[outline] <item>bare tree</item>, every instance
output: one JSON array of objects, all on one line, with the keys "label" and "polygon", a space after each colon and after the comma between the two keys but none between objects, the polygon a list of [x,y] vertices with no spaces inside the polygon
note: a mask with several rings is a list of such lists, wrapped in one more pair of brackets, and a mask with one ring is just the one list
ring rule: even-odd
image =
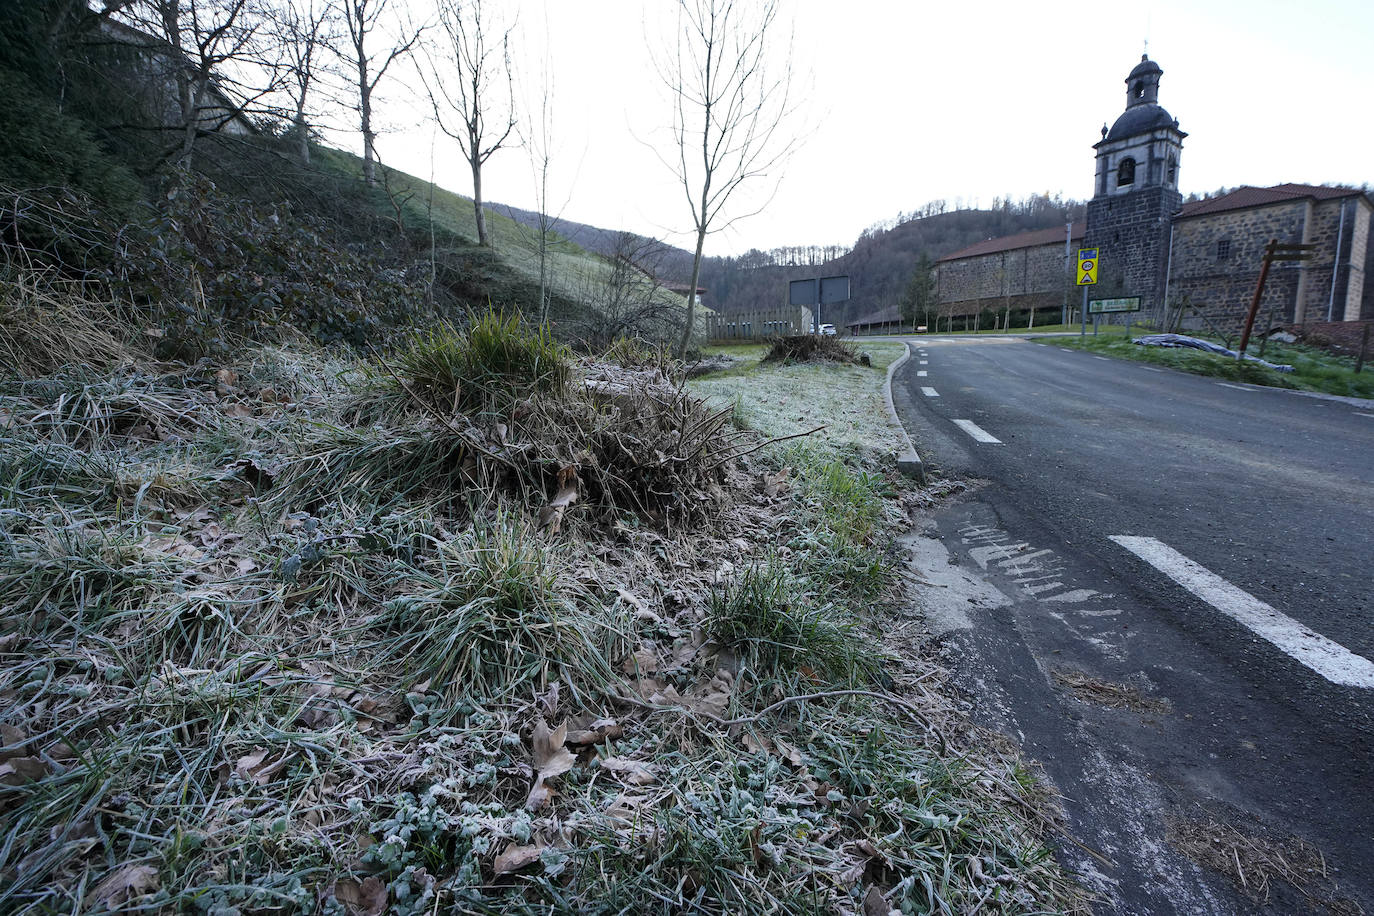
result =
[{"label": "bare tree", "polygon": [[659,70],[673,100],[672,134],[674,158],[664,160],[683,187],[693,219],[696,241],[686,312],[677,353],[684,356],[691,341],[705,237],[761,210],[763,206],[726,218],[727,207],[741,186],[769,179],[797,145],[797,134],[787,132],[794,109],[791,97],[792,76],[790,54],[777,63],[772,59],[780,0],[679,0],[677,38],[667,61],[660,61]]},{"label": "bare tree", "polygon": [[336,12],[332,0],[280,0],[272,12],[274,30],[283,52],[285,76],[292,107],[292,126],[301,163],[309,164],[310,159],[308,101],[317,84],[323,53],[331,39],[330,26]]},{"label": "bare tree", "polygon": [[392,0],[341,0],[346,42],[340,53],[342,60],[353,72],[353,84],[357,94],[357,109],[364,146],[364,178],[369,185],[377,184],[376,130],[373,119],[373,99],[375,91],[392,65],[408,56],[415,49],[425,27],[400,26],[385,50],[376,49],[377,41],[385,37],[380,28],[392,4]]},{"label": "bare tree", "polygon": [[489,246],[483,201],[482,168],[494,153],[506,146],[517,126],[509,45],[513,27],[494,22],[482,0],[441,0],[438,11],[445,38],[442,65],[433,67],[431,94],[439,127],[458,144],[471,169],[475,218],[479,245]]},{"label": "bare tree", "polygon": [[584,319],[586,341],[593,350],[603,349],[621,337],[637,337],[656,342],[668,340],[682,317],[682,306],[678,298],[664,287],[659,275],[669,248],[660,241],[627,232],[617,232],[613,238],[610,254],[605,258],[604,271],[582,277],[579,298],[590,306]]},{"label": "bare tree", "polygon": [[217,131],[241,116],[245,107],[275,89],[275,62],[268,59],[273,49],[263,34],[261,13],[251,0],[138,0],[125,9],[120,17],[153,40],[146,48],[165,61],[164,79],[174,88],[178,131],[182,134],[172,159],[183,169],[191,168],[196,140],[203,134]]}]

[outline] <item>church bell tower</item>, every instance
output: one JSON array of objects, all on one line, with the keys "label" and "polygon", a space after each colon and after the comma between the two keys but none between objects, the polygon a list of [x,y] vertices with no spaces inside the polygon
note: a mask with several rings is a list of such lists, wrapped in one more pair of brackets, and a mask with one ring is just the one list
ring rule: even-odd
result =
[{"label": "church bell tower", "polygon": [[1109,129],[1104,123],[1101,140],[1097,143],[1094,194],[1088,205],[1084,246],[1099,248],[1100,280],[1094,296],[1140,296],[1145,311],[1162,309],[1167,264],[1169,225],[1183,202],[1177,186],[1182,141],[1187,135],[1158,101],[1159,83],[1163,70],[1144,54],[1126,78],[1126,108]]}]

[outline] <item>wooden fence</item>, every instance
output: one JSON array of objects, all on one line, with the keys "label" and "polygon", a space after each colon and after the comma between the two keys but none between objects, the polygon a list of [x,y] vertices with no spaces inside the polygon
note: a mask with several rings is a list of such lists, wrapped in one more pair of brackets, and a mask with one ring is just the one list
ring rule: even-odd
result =
[{"label": "wooden fence", "polygon": [[813,318],[809,309],[797,305],[765,309],[757,309],[731,313],[715,313],[707,316],[707,339],[712,342],[723,342],[735,340],[758,340],[790,334],[810,333]]}]

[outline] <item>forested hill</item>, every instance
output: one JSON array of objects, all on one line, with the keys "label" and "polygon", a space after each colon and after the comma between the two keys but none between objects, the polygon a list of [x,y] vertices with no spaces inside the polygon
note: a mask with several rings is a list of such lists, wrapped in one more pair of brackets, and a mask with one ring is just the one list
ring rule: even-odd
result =
[{"label": "forested hill", "polygon": [[984,239],[1058,226],[1083,216],[1084,203],[1036,195],[1019,202],[1009,200],[991,209],[945,209],[939,202],[864,231],[849,251],[833,254],[825,250],[791,248],[765,252],[752,251],[735,258],[712,258],[704,269],[704,284],[710,291],[709,304],[725,311],[781,304],[788,279],[845,273],[851,277],[851,298],[844,308],[826,312],[825,321],[840,325],[898,303],[921,253],[927,254],[932,261]]},{"label": "forested hill", "polygon": [[[941,200],[866,229],[850,249],[838,246],[794,246],[763,251],[752,250],[738,256],[708,258],[703,265],[701,285],[707,288],[707,303],[718,310],[731,311],[779,305],[784,299],[787,280],[830,274],[848,274],[851,278],[851,300],[844,308],[827,313],[824,319],[837,325],[897,304],[922,251],[933,260],[985,239],[1058,226],[1083,216],[1084,203],[1036,194],[1017,202],[1009,198],[988,209],[948,209]],[[627,244],[625,234],[562,219],[555,225],[558,234],[585,248],[611,257]],[[686,250],[665,245],[658,248],[655,269],[664,281],[685,283],[690,277],[692,255]],[[490,209],[530,226],[539,218],[532,212],[498,204]],[[641,245],[647,240],[630,235]]]}]

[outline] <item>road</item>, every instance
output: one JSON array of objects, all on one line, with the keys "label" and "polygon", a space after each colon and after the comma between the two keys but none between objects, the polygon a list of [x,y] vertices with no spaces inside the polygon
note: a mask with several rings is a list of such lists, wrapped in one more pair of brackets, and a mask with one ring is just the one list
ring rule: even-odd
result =
[{"label": "road", "polygon": [[[908,431],[935,475],[967,481],[970,488],[935,511],[926,530],[909,539],[912,566],[931,584],[922,600],[978,719],[1016,738],[1061,792],[1074,842],[1060,842],[1059,854],[1100,896],[1098,912],[1139,914],[1374,912],[1374,431],[1374,407],[1218,381],[1061,348],[1049,340],[922,338],[894,381],[894,398]],[[1328,870],[1293,885],[1275,879],[1265,900],[1256,890],[1257,844],[1284,851],[1286,862],[1319,852]],[[1234,839],[1252,891],[1195,862],[1231,848],[1210,838]]]}]

